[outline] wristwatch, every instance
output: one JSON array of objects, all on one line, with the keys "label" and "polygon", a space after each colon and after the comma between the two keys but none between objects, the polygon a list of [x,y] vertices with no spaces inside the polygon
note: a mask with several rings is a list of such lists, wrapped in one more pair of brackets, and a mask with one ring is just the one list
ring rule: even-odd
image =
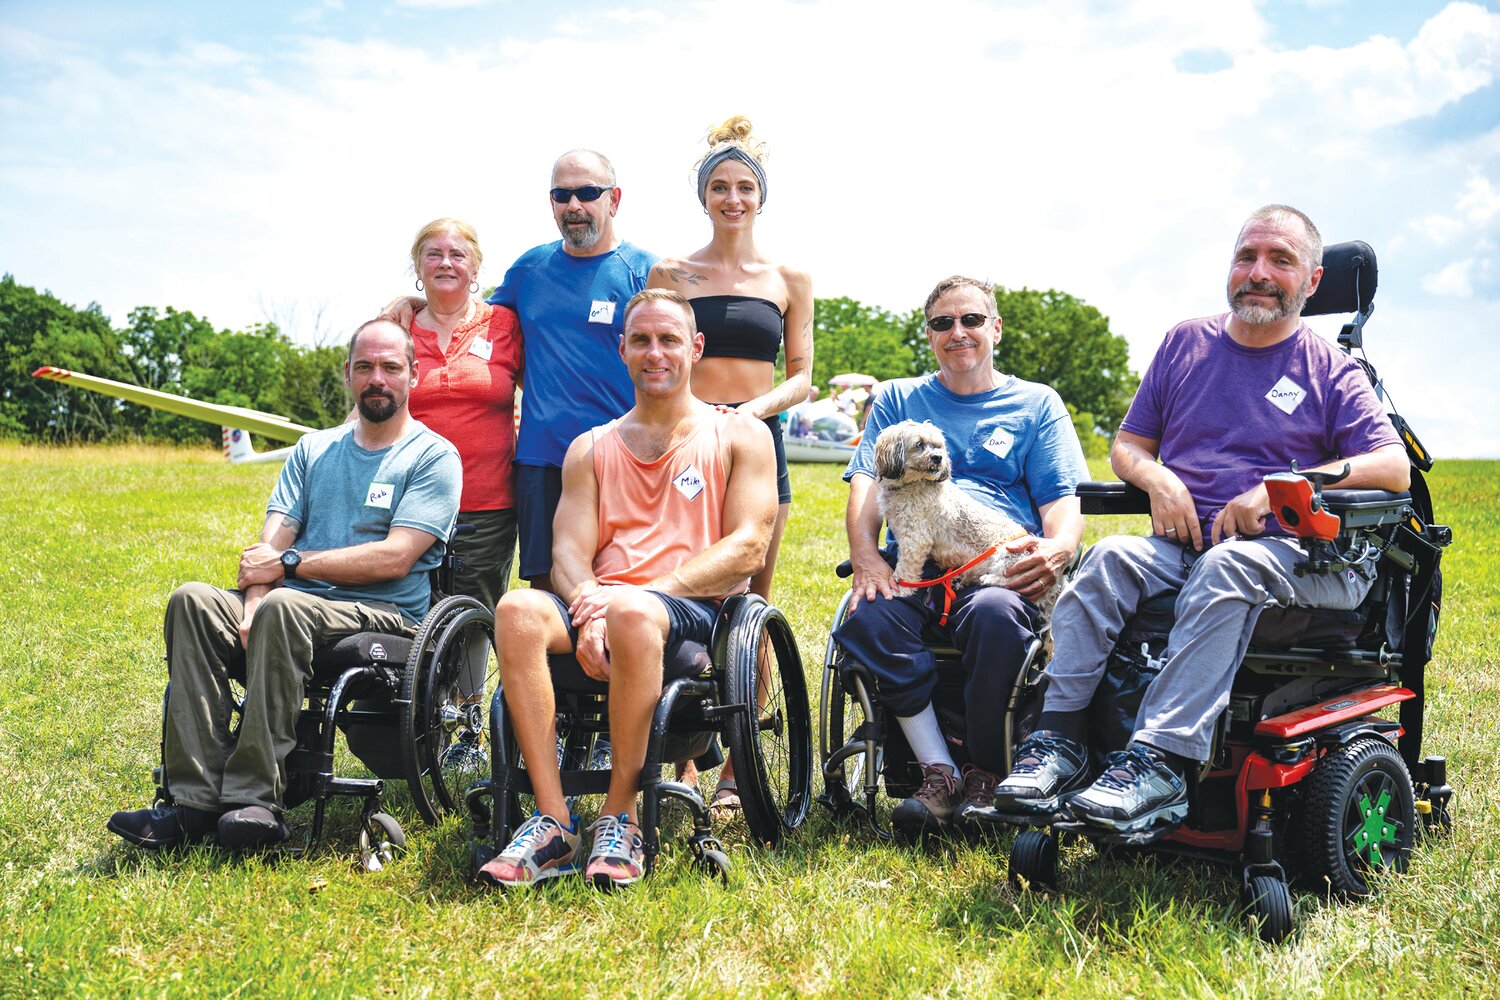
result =
[{"label": "wristwatch", "polygon": [[283,569],[284,579],[296,579],[298,568],[302,558],[301,554],[294,548],[288,548],[282,552],[280,559]]}]

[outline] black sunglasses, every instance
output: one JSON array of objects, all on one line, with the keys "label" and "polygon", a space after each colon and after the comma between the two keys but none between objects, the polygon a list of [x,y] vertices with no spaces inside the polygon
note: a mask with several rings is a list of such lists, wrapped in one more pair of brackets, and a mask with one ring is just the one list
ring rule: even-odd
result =
[{"label": "black sunglasses", "polygon": [[934,316],[927,320],[927,325],[933,332],[946,332],[952,329],[956,319],[965,329],[975,329],[984,326],[990,319],[989,315],[977,313],[965,313],[960,318],[947,315]]},{"label": "black sunglasses", "polygon": [[550,195],[553,201],[559,204],[567,204],[575,195],[580,202],[587,203],[598,200],[606,192],[611,190],[613,186],[586,185],[575,188],[554,187],[550,189]]}]

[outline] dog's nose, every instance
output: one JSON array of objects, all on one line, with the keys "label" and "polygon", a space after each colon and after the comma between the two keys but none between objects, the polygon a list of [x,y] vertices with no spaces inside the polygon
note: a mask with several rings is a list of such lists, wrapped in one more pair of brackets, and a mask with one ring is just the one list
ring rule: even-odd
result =
[{"label": "dog's nose", "polygon": [[934,469],[940,467],[942,459],[940,455],[932,455],[929,459],[929,466]]}]

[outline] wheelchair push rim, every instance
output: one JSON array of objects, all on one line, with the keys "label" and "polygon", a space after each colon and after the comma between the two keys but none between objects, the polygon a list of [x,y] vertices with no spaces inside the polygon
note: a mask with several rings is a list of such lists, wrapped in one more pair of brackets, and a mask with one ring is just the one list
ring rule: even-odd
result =
[{"label": "wheelchair push rim", "polygon": [[438,602],[420,626],[404,671],[401,693],[401,742],[407,782],[418,814],[429,824],[436,824],[443,813],[461,810],[466,789],[476,781],[491,774],[488,718],[491,693],[498,684],[498,671],[487,647],[483,669],[472,676],[468,662],[471,648],[477,651],[480,639],[493,646],[493,613],[475,599],[456,595]]},{"label": "wheelchair push rim", "polygon": [[775,846],[783,834],[800,826],[809,810],[812,781],[812,745],[811,722],[805,674],[790,626],[779,610],[757,598],[744,598],[734,612],[735,624],[729,631],[723,658],[726,703],[748,707],[730,720],[726,734],[747,825],[757,841]]}]

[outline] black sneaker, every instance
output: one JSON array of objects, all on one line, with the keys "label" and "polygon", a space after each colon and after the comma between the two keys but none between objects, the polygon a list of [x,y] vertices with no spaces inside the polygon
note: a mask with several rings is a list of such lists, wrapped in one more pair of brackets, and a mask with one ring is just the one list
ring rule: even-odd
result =
[{"label": "black sneaker", "polygon": [[1015,815],[1042,815],[1054,812],[1063,796],[1076,789],[1084,787],[1088,783],[1087,752],[1082,744],[1054,732],[1042,730],[1034,733],[1019,745],[1012,771],[994,790],[994,806],[999,812]]},{"label": "black sneaker", "polygon": [[149,849],[160,849],[197,843],[215,835],[219,813],[182,806],[167,806],[114,813],[106,823],[107,829],[131,843]]},{"label": "black sneaker", "polygon": [[1186,785],[1183,777],[1162,752],[1144,744],[1132,742],[1125,749],[1108,755],[1103,772],[1091,786],[1070,799],[1068,807],[1077,819],[1121,842],[1136,845],[1149,843],[1171,832],[1186,818],[1188,807]]},{"label": "black sneaker", "polygon": [[958,777],[950,766],[943,764],[923,764],[921,768],[923,775],[922,783],[914,795],[898,804],[892,813],[892,824],[906,839],[915,839],[923,833],[933,832],[950,824],[955,809],[961,800],[962,794]]},{"label": "black sneaker", "polygon": [[218,839],[221,846],[231,850],[252,850],[280,844],[289,838],[291,832],[278,814],[263,806],[253,805],[231,810],[220,817],[218,823]]}]

